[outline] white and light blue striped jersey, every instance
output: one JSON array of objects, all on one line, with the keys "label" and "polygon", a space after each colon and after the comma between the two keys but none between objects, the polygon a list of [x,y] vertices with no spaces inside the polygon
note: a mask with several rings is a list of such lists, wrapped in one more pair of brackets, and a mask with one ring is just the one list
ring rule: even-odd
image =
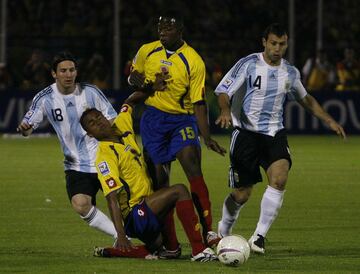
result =
[{"label": "white and light blue striped jersey", "polygon": [[284,128],[283,121],[283,112],[284,104],[286,99],[294,99],[298,100],[306,96],[307,93],[300,80],[300,72],[283,58],[279,66],[270,66],[265,61],[262,53],[255,53],[239,60],[223,78],[215,90],[216,94],[226,93],[229,97],[231,101],[231,114],[234,127],[243,128],[247,130],[271,136],[273,136],[280,130]]},{"label": "white and light blue striped jersey", "polygon": [[95,162],[97,147],[97,139],[89,137],[80,124],[80,118],[83,112],[89,108],[95,108],[102,112],[105,117],[109,120],[115,118],[117,114],[112,106],[105,96],[96,86],[87,84],[77,84],[74,92],[68,95],[61,94],[58,89],[55,82],[41,91],[35,96],[30,107],[23,120],[25,121],[36,129],[46,116],[56,132],[62,148],[65,159],[64,164],[65,170],[73,170],[83,172],[96,173]]}]

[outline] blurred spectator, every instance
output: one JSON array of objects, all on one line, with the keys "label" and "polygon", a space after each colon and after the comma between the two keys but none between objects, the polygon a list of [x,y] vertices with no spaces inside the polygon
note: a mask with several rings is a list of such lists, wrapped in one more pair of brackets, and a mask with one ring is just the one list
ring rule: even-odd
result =
[{"label": "blurred spectator", "polygon": [[336,91],[353,90],[360,91],[360,65],[359,61],[355,59],[355,53],[354,49],[350,48],[346,48],[344,51],[344,59],[337,63],[337,68],[338,84],[336,87]]},{"label": "blurred spectator", "polygon": [[48,85],[53,81],[51,75],[50,70],[50,65],[47,63],[45,55],[41,50],[35,49],[32,53],[23,70],[24,77],[23,81],[21,85],[21,89],[26,89],[24,90],[33,89],[38,89],[44,87]]},{"label": "blurred spectator", "polygon": [[308,58],[302,70],[303,78],[303,82],[306,87],[309,91],[316,91],[329,89],[333,90],[335,83],[335,70],[332,64],[328,60],[326,52],[323,50],[318,50],[315,58]]},{"label": "blurred spectator", "polygon": [[10,73],[7,68],[6,64],[1,62],[0,65],[0,90],[4,90],[12,87],[13,85],[13,79]]},{"label": "blurred spectator", "polygon": [[98,88],[102,90],[109,89],[109,70],[107,65],[105,62],[104,58],[101,54],[97,53],[94,53],[92,57],[90,59],[85,69],[83,77],[85,81],[86,81],[97,86]]}]

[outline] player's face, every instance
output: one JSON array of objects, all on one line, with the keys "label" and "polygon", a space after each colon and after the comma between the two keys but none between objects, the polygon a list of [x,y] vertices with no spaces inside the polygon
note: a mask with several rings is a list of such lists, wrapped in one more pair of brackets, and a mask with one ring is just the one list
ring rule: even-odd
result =
[{"label": "player's face", "polygon": [[106,119],[102,113],[96,110],[94,110],[90,112],[83,118],[83,123],[86,130],[90,136],[92,136],[98,140],[102,140],[110,135],[111,135],[112,130],[110,122]]},{"label": "player's face", "polygon": [[173,24],[166,22],[162,22],[160,21],[158,25],[158,33],[160,41],[165,48],[171,50],[176,50],[181,41],[181,31],[177,28],[175,24]]},{"label": "player's face", "polygon": [[281,59],[284,55],[287,49],[288,45],[287,40],[288,42],[288,36],[284,35],[280,37],[272,33],[270,33],[266,41],[263,37],[264,54],[264,58],[267,63],[274,66],[279,65],[281,61]]},{"label": "player's face", "polygon": [[72,92],[75,88],[75,81],[77,74],[77,72],[74,61],[66,60],[64,61],[59,63],[57,66],[56,72],[52,71],[52,75],[55,80],[60,91],[66,93]]}]

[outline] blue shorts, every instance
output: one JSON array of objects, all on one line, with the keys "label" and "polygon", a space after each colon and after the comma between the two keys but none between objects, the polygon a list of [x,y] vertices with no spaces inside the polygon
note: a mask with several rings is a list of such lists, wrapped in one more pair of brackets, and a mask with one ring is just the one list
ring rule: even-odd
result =
[{"label": "blue shorts", "polygon": [[180,151],[183,148],[190,145],[200,146],[198,130],[195,116],[186,114],[172,114],[161,111],[153,107],[147,107],[142,116],[140,124],[140,130],[143,146],[149,154],[154,164],[161,164],[170,162],[176,159],[176,153]]},{"label": "blue shorts", "polygon": [[157,217],[151,210],[147,205],[144,200],[136,206],[135,205],[125,220],[125,229],[126,235],[130,237],[137,238],[146,244],[151,245],[158,237],[161,231],[161,225]]}]

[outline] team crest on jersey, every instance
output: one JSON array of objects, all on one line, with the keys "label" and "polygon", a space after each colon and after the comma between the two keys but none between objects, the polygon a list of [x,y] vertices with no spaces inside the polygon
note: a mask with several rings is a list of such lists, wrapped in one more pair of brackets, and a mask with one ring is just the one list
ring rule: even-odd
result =
[{"label": "team crest on jersey", "polygon": [[166,65],[171,66],[172,64],[172,62],[164,60],[160,60],[161,63]]},{"label": "team crest on jersey", "polygon": [[121,112],[127,112],[128,110],[128,106],[127,105],[123,105],[120,111]]},{"label": "team crest on jersey", "polygon": [[32,110],[29,110],[26,114],[24,118],[26,119],[30,119],[31,117],[34,113]]},{"label": "team crest on jersey", "polygon": [[100,173],[104,176],[110,173],[110,170],[106,162],[104,161],[100,163],[99,162],[98,166]]},{"label": "team crest on jersey", "polygon": [[117,184],[115,180],[111,177],[109,179],[105,180],[106,183],[109,188],[111,189],[117,186]]},{"label": "team crest on jersey", "polygon": [[169,72],[169,68],[166,66],[161,66],[160,68],[161,72],[166,73],[168,73]]},{"label": "team crest on jersey", "polygon": [[233,81],[234,80],[228,79],[226,79],[222,85],[226,88],[228,88],[232,85]]}]

